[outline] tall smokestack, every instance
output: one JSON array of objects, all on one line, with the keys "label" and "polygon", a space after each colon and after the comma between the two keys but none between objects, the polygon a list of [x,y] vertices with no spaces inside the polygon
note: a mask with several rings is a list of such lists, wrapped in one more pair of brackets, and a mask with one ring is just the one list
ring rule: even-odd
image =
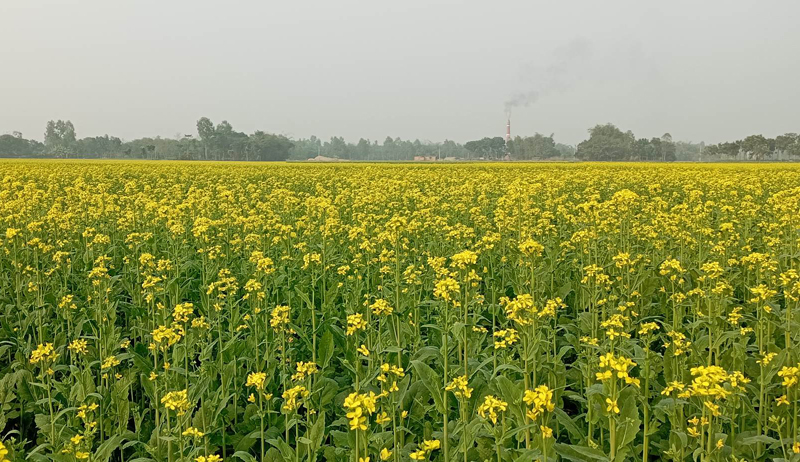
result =
[{"label": "tall smokestack", "polygon": [[507,148],[509,142],[510,142],[511,137],[510,126],[510,116],[509,114],[507,121],[507,129],[505,139],[505,144]]}]

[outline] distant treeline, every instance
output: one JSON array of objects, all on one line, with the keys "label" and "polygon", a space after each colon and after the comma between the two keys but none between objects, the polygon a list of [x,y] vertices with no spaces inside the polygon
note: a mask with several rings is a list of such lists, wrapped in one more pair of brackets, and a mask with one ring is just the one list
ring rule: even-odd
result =
[{"label": "distant treeline", "polygon": [[18,131],[0,136],[0,157],[176,159],[183,160],[239,160],[262,161],[303,160],[319,156],[349,160],[377,161],[454,159],[477,160],[525,160],[548,159],[599,161],[642,161],[787,160],[800,159],[800,136],[790,133],[771,139],[758,134],[737,141],[706,146],[702,143],[674,142],[669,132],[658,138],[636,138],[631,131],[624,132],[612,124],[598,125],[589,130],[589,138],[576,147],[556,142],[553,135],[514,136],[507,144],[502,137],[487,137],[461,144],[454,141],[433,142],[386,137],[382,143],[362,138],[356,143],[348,143],[340,136],[324,141],[316,137],[295,139],[259,131],[249,134],[237,131],[226,120],[216,124],[204,117],[197,121],[197,135],[178,136],[174,138],[150,137],[126,141],[110,135],[78,138],[72,121],[48,121],[43,142],[25,138]]},{"label": "distant treeline", "polygon": [[704,153],[708,155],[725,156],[730,158],[760,160],[779,158],[781,159],[800,158],[800,135],[793,133],[788,133],[774,138],[767,138],[761,135],[752,135],[738,141],[721,143],[707,146]]},{"label": "distant treeline", "polygon": [[470,152],[461,144],[448,140],[438,143],[404,140],[388,137],[381,143],[361,138],[357,143],[348,143],[341,137],[333,137],[326,142],[314,136],[294,140],[281,135],[257,131],[249,135],[235,130],[229,122],[223,121],[216,125],[204,117],[197,121],[197,135],[176,136],[175,138],[150,137],[126,141],[110,135],[93,137],[77,138],[74,125],[69,121],[49,121],[46,126],[44,142],[26,139],[18,132],[0,136],[0,156],[9,157],[102,158],[169,159],[196,160],[249,160],[254,161],[303,160],[319,156],[351,160],[413,160],[420,157],[431,158],[475,158],[477,154]]},{"label": "distant treeline", "polygon": [[721,160],[797,160],[800,155],[800,137],[796,134],[790,133],[770,139],[760,135],[752,135],[742,140],[711,145],[674,142],[671,135],[667,133],[660,138],[647,139],[643,138],[637,139],[631,131],[623,132],[612,124],[596,126],[589,130],[590,138],[578,144],[575,156],[581,160],[608,161],[671,161],[702,160],[706,161]]},{"label": "distant treeline", "polygon": [[673,161],[678,160],[677,153],[677,147],[670,134],[666,133],[662,137],[649,139],[643,138],[637,139],[631,131],[624,132],[612,124],[598,125],[589,130],[590,138],[578,144],[576,156],[580,160],[603,161]]},{"label": "distant treeline", "polygon": [[47,123],[44,139],[44,143],[25,139],[20,132],[0,136],[0,156],[50,157],[63,158],[115,158],[207,160],[259,160],[264,161],[287,160],[295,143],[284,136],[257,131],[249,135],[234,130],[230,123],[224,121],[215,126],[208,118],[202,118],[197,122],[198,136],[180,136],[173,139],[157,137],[153,138],[144,138],[123,142],[120,138],[107,135],[77,139],[75,128],[71,121],[51,121]]}]

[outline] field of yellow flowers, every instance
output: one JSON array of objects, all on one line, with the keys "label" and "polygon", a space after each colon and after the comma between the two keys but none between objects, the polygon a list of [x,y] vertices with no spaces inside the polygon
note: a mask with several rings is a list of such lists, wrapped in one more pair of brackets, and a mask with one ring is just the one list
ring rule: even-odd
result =
[{"label": "field of yellow flowers", "polygon": [[773,165],[472,164],[456,165],[348,165],[55,161],[0,161],[0,461],[382,461],[800,461],[800,305],[800,167]]}]

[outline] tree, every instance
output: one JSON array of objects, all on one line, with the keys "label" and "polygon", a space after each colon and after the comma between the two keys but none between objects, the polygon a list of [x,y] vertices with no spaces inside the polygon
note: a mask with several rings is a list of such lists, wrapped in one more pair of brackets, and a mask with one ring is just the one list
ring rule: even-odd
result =
[{"label": "tree", "polygon": [[635,141],[633,148],[633,153],[630,160],[647,161],[676,161],[676,147],[672,139],[671,135],[667,133],[660,138],[653,137],[649,140],[642,138]]},{"label": "tree", "polygon": [[741,150],[740,145],[741,141],[737,141],[733,142],[726,142],[705,146],[702,152],[703,157],[707,159],[720,156],[731,157],[738,157]]},{"label": "tree", "polygon": [[347,143],[345,142],[343,137],[331,137],[330,141],[327,147],[327,152],[329,156],[334,158],[343,159],[348,158],[348,152]]},{"label": "tree", "polygon": [[15,131],[13,135],[3,134],[5,135],[0,135],[0,156],[29,156],[40,153],[42,151],[43,145],[36,141],[24,139],[21,133]]},{"label": "tree", "polygon": [[800,156],[800,135],[793,133],[786,133],[786,134],[777,136],[775,140],[775,150],[786,155],[795,156]]},{"label": "tree", "polygon": [[545,136],[536,132],[533,137],[528,137],[524,139],[525,151],[525,158],[530,159],[544,159],[558,156],[558,152],[555,147],[555,142],[552,134],[549,136]]},{"label": "tree", "polygon": [[49,152],[58,156],[68,156],[72,151],[73,146],[76,140],[76,134],[74,126],[70,120],[64,121],[60,120],[54,121],[50,120],[46,125],[45,138],[45,144]]},{"label": "tree", "polygon": [[106,135],[95,137],[88,137],[76,141],[75,146],[75,151],[79,153],[83,156],[92,157],[111,157],[122,153],[122,142],[119,138]]},{"label": "tree", "polygon": [[225,120],[224,120],[215,127],[213,137],[215,147],[216,157],[217,160],[221,160],[229,151],[232,143],[233,133],[233,128],[231,124]]},{"label": "tree", "polygon": [[523,138],[518,135],[513,138],[509,140],[508,149],[510,156],[514,159],[520,160],[527,159],[527,152],[525,148],[525,142]]},{"label": "tree", "polygon": [[721,153],[727,156],[732,157],[738,157],[741,151],[741,141],[735,141],[733,142],[724,142],[719,145]]},{"label": "tree", "polygon": [[312,136],[307,139],[301,139],[293,142],[293,146],[290,151],[290,158],[299,160],[303,160],[315,157],[321,153],[322,142],[316,136]]},{"label": "tree", "polygon": [[740,146],[743,153],[750,159],[759,161],[772,156],[774,148],[774,140],[770,140],[761,135],[750,135],[740,142]]},{"label": "tree", "polygon": [[661,160],[665,162],[668,161],[672,161],[676,160],[676,148],[671,135],[672,134],[666,133],[661,137],[659,145],[659,149],[661,156]]},{"label": "tree", "polygon": [[463,158],[467,157],[468,153],[466,149],[462,145],[451,140],[445,140],[442,144],[440,150],[441,151],[436,153],[439,154],[439,158],[455,157],[456,158]]},{"label": "tree", "polygon": [[710,155],[703,143],[696,143],[679,141],[675,143],[675,154],[676,160],[685,161],[696,161],[705,159],[707,160]]},{"label": "tree", "polygon": [[486,145],[486,156],[489,158],[494,158],[498,159],[503,157],[506,152],[506,148],[505,141],[503,137],[498,136],[491,138],[484,138]]},{"label": "tree", "polygon": [[212,142],[215,133],[214,126],[210,119],[205,117],[201,117],[197,122],[197,129],[198,135],[203,143],[204,153],[204,159],[208,160],[208,153],[210,145]]},{"label": "tree", "polygon": [[590,135],[589,139],[582,142],[577,146],[576,157],[581,160],[602,161],[614,161],[629,160],[633,159],[635,139],[632,133],[629,131],[625,133],[612,124],[607,124],[603,125],[597,125],[589,130]]},{"label": "tree", "polygon": [[481,157],[489,159],[498,158],[502,157],[505,151],[505,140],[501,137],[494,137],[492,138],[486,137],[478,140],[467,142],[464,146],[466,150],[476,155],[477,157]]},{"label": "tree", "polygon": [[574,146],[560,143],[557,143],[555,147],[558,152],[560,157],[565,158],[574,158],[575,156],[576,149]]},{"label": "tree", "polygon": [[[383,143],[381,151],[383,159],[394,159],[395,154],[397,146],[394,139],[389,136],[387,136]],[[397,141],[400,141],[399,137]]]},{"label": "tree", "polygon": [[294,145],[289,139],[281,135],[268,134],[262,131],[256,131],[247,139],[247,149],[249,153],[253,155],[253,160],[268,161],[284,161],[289,158],[290,152]]},{"label": "tree", "polygon": [[204,117],[198,120],[197,125],[198,134],[203,144],[204,153],[204,159],[213,158],[218,160],[227,159],[239,159],[248,154],[246,149],[248,137],[245,133],[235,131],[232,126],[228,121],[224,120],[215,127],[211,121]]},{"label": "tree", "polygon": [[661,160],[660,149],[661,140],[659,138],[655,138],[648,140],[645,138],[636,139],[633,149],[633,153],[632,160],[644,161]]},{"label": "tree", "polygon": [[360,138],[358,143],[355,148],[355,158],[362,160],[366,160],[370,158],[371,143],[368,139]]}]

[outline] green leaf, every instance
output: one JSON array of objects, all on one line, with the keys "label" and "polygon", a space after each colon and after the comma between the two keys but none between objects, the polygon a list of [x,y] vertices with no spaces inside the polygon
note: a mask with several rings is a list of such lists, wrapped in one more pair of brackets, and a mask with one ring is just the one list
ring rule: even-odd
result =
[{"label": "green leaf", "polygon": [[246,452],[242,451],[238,451],[233,454],[233,458],[238,458],[245,462],[257,462],[257,460],[250,454]]},{"label": "green leaf", "polygon": [[639,432],[641,423],[638,410],[636,398],[636,389],[629,387],[622,391],[618,400],[620,409],[620,413],[617,419],[617,428],[616,432],[617,438],[617,452],[619,453],[621,449],[631,443]]},{"label": "green leaf", "polygon": [[584,462],[590,460],[609,462],[609,460],[607,456],[599,450],[583,446],[563,444],[555,443],[555,451],[562,457],[566,459],[578,462]]},{"label": "green leaf", "polygon": [[295,452],[286,442],[281,439],[270,439],[266,441],[279,450],[284,460],[293,460]]},{"label": "green leaf", "polygon": [[327,367],[333,355],[334,351],[334,340],[333,335],[330,330],[326,330],[323,335],[318,346],[318,351],[317,355],[320,362],[320,366],[323,370]]},{"label": "green leaf", "polygon": [[495,377],[494,381],[499,393],[505,402],[506,401],[509,405],[509,412],[514,415],[515,418],[521,421],[523,420],[523,412],[519,405],[522,397],[522,393],[519,386],[503,375]]},{"label": "green leaf", "polygon": [[93,460],[100,461],[107,461],[111,456],[114,451],[119,447],[121,442],[125,440],[127,436],[134,436],[128,432],[127,434],[116,435],[105,441],[99,446],[94,455]]},{"label": "green leaf", "polygon": [[338,384],[332,379],[325,377],[320,377],[315,385],[315,392],[319,392],[319,403],[320,407],[324,407],[333,400],[339,391]]},{"label": "green leaf", "polygon": [[556,407],[554,410],[554,414],[558,423],[561,425],[569,432],[571,440],[576,441],[582,439],[583,435],[583,431],[581,431],[572,419],[560,408]]},{"label": "green leaf", "polygon": [[325,412],[320,412],[319,417],[317,420],[308,432],[308,437],[311,441],[311,446],[312,452],[317,450],[322,444],[322,440],[325,436]]},{"label": "green leaf", "polygon": [[510,405],[516,405],[520,402],[522,393],[517,385],[514,384],[511,380],[506,377],[501,375],[494,379],[500,394]]},{"label": "green leaf", "polygon": [[411,364],[419,378],[429,391],[434,401],[437,410],[441,413],[445,412],[443,393],[443,385],[441,377],[431,368],[426,364],[415,359]]},{"label": "green leaf", "polygon": [[769,436],[763,435],[756,435],[758,436],[753,436],[742,439],[739,444],[743,446],[749,446],[757,443],[770,444],[776,443],[779,441]]}]

